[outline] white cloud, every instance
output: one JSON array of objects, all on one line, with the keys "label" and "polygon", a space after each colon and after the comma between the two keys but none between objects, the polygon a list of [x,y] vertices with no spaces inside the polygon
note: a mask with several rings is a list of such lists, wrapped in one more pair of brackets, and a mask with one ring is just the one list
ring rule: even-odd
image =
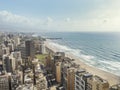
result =
[{"label": "white cloud", "polygon": [[66,18],[65,20],[66,22],[70,22],[71,19],[70,18]]},{"label": "white cloud", "polygon": [[55,29],[59,29],[59,31],[63,30],[70,31],[106,31],[104,32],[111,31],[120,31],[120,5],[119,6],[120,0],[109,0],[111,1],[107,1],[110,3],[106,3],[102,5],[98,5],[101,6],[92,11],[86,14],[84,18],[79,17],[67,18],[65,20],[56,22],[54,26]]},{"label": "white cloud", "polygon": [[44,23],[44,25],[49,26],[53,23],[54,20],[50,17],[47,17],[47,18]]},{"label": "white cloud", "polygon": [[120,24],[120,4],[119,6],[120,0],[110,0],[110,4],[109,2],[108,5],[100,5],[102,6],[96,9],[96,10],[89,13],[88,15],[91,16],[91,20],[90,18],[89,22],[92,22],[88,24],[92,26],[93,25],[96,29],[99,28],[97,29],[101,28],[101,30],[104,29],[104,30],[113,31],[114,30],[115,31],[119,31],[120,29],[119,22]]},{"label": "white cloud", "polygon": [[65,28],[70,30],[73,31],[73,30],[78,31],[120,31],[120,24],[119,26],[120,22],[120,4],[119,6],[120,1],[118,0],[114,1],[116,0],[110,0],[110,2],[102,5],[94,10],[86,14],[84,18],[78,17],[76,19],[72,20],[67,19],[65,20],[70,22],[72,23],[67,23],[65,26]]},{"label": "white cloud", "polygon": [[23,16],[16,15],[11,13],[11,12],[4,11],[0,11],[0,22],[1,22],[5,24],[15,24],[28,25],[32,25],[31,20]]},{"label": "white cloud", "polygon": [[53,19],[51,17],[47,17],[47,22],[53,22]]},{"label": "white cloud", "polygon": [[111,0],[111,3],[100,5],[100,7],[86,14],[84,18],[78,17],[68,17],[65,19],[60,19],[62,20],[51,18],[49,15],[47,18],[43,19],[39,18],[40,19],[28,18],[24,16],[16,15],[10,12],[6,11],[0,11],[0,23],[6,25],[11,25],[15,26],[17,25],[23,27],[35,28],[40,29],[48,30],[61,31],[105,31],[119,31],[120,29],[120,24],[119,26],[120,20],[120,7],[119,5],[120,1],[116,0]]},{"label": "white cloud", "polygon": [[21,27],[27,29],[27,28],[30,29],[30,28],[35,29],[49,29],[54,28],[53,23],[54,20],[50,17],[48,17],[45,19],[38,18],[40,19],[34,18],[28,18],[24,16],[17,15],[7,11],[0,11],[0,27],[1,29],[2,25],[8,27],[8,28],[11,27],[9,28],[13,27],[13,28],[17,26],[18,28]]}]

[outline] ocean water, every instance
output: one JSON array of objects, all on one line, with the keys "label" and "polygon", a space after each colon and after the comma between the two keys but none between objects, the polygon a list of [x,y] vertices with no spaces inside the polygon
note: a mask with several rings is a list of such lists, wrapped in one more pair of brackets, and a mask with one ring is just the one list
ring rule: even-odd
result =
[{"label": "ocean water", "polygon": [[109,72],[110,72],[119,76],[120,76],[120,33],[92,33],[74,32],[53,32],[49,33],[40,33],[41,36],[52,38],[61,38],[63,39],[53,40],[49,43],[54,47],[59,48],[59,50],[67,53],[71,53],[77,57],[81,58],[83,62],[87,64],[103,70]]}]

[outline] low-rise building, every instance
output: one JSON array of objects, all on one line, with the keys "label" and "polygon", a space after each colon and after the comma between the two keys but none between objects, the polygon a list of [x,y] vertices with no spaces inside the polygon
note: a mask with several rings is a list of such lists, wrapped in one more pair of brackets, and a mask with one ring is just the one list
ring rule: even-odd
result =
[{"label": "low-rise building", "polygon": [[37,90],[37,88],[32,84],[27,84],[23,85],[18,85],[20,86],[15,89],[17,90]]},{"label": "low-rise building", "polygon": [[109,85],[108,81],[105,80],[98,76],[94,76],[91,81],[92,83],[92,90],[109,90]]},{"label": "low-rise building", "polygon": [[116,85],[114,85],[110,87],[110,90],[120,90],[120,84]]},{"label": "low-rise building", "polygon": [[36,84],[37,90],[47,90],[48,86],[47,83],[48,83],[45,76],[41,73],[39,73],[38,76],[38,78],[36,78]]}]

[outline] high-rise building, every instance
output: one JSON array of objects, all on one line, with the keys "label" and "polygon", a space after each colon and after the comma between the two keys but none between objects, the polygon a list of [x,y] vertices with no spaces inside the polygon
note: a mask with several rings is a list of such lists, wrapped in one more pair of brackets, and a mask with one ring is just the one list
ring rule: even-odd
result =
[{"label": "high-rise building", "polygon": [[17,60],[13,57],[13,53],[11,53],[11,55],[9,57],[11,64],[12,70],[13,72],[16,68],[16,64],[17,66],[16,61]]},{"label": "high-rise building", "polygon": [[61,62],[57,62],[56,65],[56,81],[59,83],[61,83]]},{"label": "high-rise building", "polygon": [[9,73],[15,70],[16,68],[16,61],[14,57],[12,57],[12,53],[10,56],[4,55],[3,58],[3,62],[2,60],[3,65],[3,69],[7,72],[9,72]]},{"label": "high-rise building", "polygon": [[46,65],[45,66],[49,68],[51,67],[51,57],[50,52],[49,54],[46,58],[46,64],[45,62]]},{"label": "high-rise building", "polygon": [[6,72],[12,72],[12,71],[11,59],[8,58],[10,57],[5,57],[4,61],[3,59],[4,64],[5,65],[3,65]]},{"label": "high-rise building", "polygon": [[3,70],[3,63],[1,59],[0,62],[0,74]]},{"label": "high-rise building", "polygon": [[67,71],[67,90],[75,90],[75,73],[76,69],[71,67],[71,69],[70,67]]},{"label": "high-rise building", "polygon": [[83,76],[83,78],[85,85],[85,89],[83,90],[93,90],[92,87],[92,85],[90,81],[92,80],[93,75],[89,73],[85,73]]},{"label": "high-rise building", "polygon": [[14,46],[13,43],[9,43],[8,45],[10,53],[11,52],[15,51],[14,50]]},{"label": "high-rise building", "polygon": [[21,85],[21,75],[18,73],[13,73],[15,74],[11,75],[10,79],[11,83],[11,90],[16,90],[16,89],[19,85],[20,83]]},{"label": "high-rise building", "polygon": [[22,64],[22,60],[21,53],[20,51],[15,51],[14,53],[13,51],[13,56],[15,59],[16,65],[16,69],[18,65]]},{"label": "high-rise building", "polygon": [[83,69],[79,69],[79,71],[78,69],[75,75],[75,90],[85,90],[85,82],[82,77],[83,77],[83,75],[87,72]]},{"label": "high-rise building", "polygon": [[4,44],[7,48],[8,44],[8,41],[6,40],[5,39]]},{"label": "high-rise building", "polygon": [[58,62],[62,62],[63,59],[62,56],[61,52],[57,52],[54,54],[54,58],[55,59],[51,60],[51,65],[53,73],[56,74],[55,71],[56,73],[56,63]]},{"label": "high-rise building", "polygon": [[10,54],[10,50],[9,47],[3,47],[2,50],[3,54]]},{"label": "high-rise building", "polygon": [[61,64],[61,84],[65,90],[69,90],[69,89],[70,87],[71,89],[70,90],[73,89],[72,90],[75,90],[73,88],[74,86],[75,81],[74,83],[75,79],[75,73],[77,68],[73,67],[72,66],[72,62],[70,58],[64,58],[64,59]]},{"label": "high-rise building", "polygon": [[22,44],[18,46],[18,50],[20,50],[22,59],[25,59],[26,57],[26,49],[24,44]]},{"label": "high-rise building", "polygon": [[2,45],[0,45],[0,57],[2,57],[3,53],[2,49]]},{"label": "high-rise building", "polygon": [[16,36],[17,37],[14,37],[15,46],[16,46],[20,44],[20,38]]},{"label": "high-rise building", "polygon": [[66,90],[67,90],[67,71],[69,68],[69,64],[62,63],[61,68],[62,72],[61,70],[61,78],[62,76],[61,80],[62,78],[61,83],[65,89]]},{"label": "high-rise building", "polygon": [[92,83],[89,81],[92,80],[93,75],[87,72],[83,69],[79,69],[76,73],[75,78],[75,90],[93,90],[92,87]]},{"label": "high-rise building", "polygon": [[45,41],[41,41],[40,44],[40,52],[41,54],[45,54],[46,52],[46,48],[44,42]]},{"label": "high-rise building", "polygon": [[54,56],[54,58],[55,62],[59,60],[63,60],[65,56],[65,53],[63,52],[56,52]]},{"label": "high-rise building", "polygon": [[26,56],[29,57],[34,58],[35,54],[34,42],[30,40],[26,40],[28,41],[25,41],[26,52]]}]

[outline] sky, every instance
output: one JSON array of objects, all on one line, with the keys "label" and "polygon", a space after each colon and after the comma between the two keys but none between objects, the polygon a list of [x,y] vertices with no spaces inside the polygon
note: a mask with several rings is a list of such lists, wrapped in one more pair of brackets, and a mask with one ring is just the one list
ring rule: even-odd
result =
[{"label": "sky", "polygon": [[0,0],[0,30],[2,31],[6,30],[11,31],[30,31],[37,32],[46,31],[44,32],[59,31],[63,32],[72,31],[77,31],[88,32],[92,31],[101,32],[108,32],[113,31],[117,32],[120,31],[120,4],[120,0]]}]

